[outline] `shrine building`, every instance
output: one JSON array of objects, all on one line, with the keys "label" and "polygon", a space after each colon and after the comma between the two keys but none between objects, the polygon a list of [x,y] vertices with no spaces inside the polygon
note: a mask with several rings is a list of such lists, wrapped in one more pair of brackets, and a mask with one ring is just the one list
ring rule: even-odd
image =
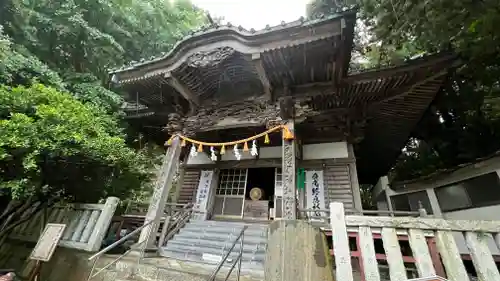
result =
[{"label": "shrine building", "polygon": [[351,70],[356,11],[345,12],[313,20],[303,19],[259,30],[249,30],[231,25],[207,27],[192,33],[181,40],[168,52],[110,71],[114,86],[128,93],[126,112],[130,124],[158,142],[169,145],[147,216],[150,220],[160,216],[170,191],[176,170],[180,172],[176,194],[168,200],[185,203],[193,202],[201,220],[266,221],[280,219],[297,219],[301,209],[324,209],[333,201],[343,202],[347,212],[358,213],[362,210],[359,184],[375,184],[395,163],[407,141],[455,65],[456,57],[448,53],[433,54],[409,61],[397,66],[359,71]]}]

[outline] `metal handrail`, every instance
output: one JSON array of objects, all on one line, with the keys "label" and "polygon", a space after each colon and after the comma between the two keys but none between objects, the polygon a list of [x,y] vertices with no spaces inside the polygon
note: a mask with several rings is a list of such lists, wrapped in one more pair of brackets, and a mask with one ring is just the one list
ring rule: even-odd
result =
[{"label": "metal handrail", "polygon": [[92,268],[87,279],[88,280],[93,278],[106,269],[118,261],[126,255],[131,251],[144,244],[143,251],[145,250],[147,239],[144,241],[138,244],[134,247],[128,250],[117,258],[111,262],[94,274],[93,273],[97,262],[100,257],[125,241],[129,238],[136,234],[147,226],[148,226],[154,223],[154,220],[152,220],[138,228],[121,238],[117,241],[106,247],[100,251],[89,258],[88,257],[88,261],[94,260],[93,263]]},{"label": "metal handrail", "polygon": [[[98,275],[103,271],[111,266],[117,262],[133,250],[139,249],[140,253],[138,259],[138,265],[143,256],[145,251],[148,244],[149,238],[131,247],[131,248],[121,255],[102,268],[94,274],[93,273],[97,262],[100,257],[125,241],[139,232],[147,226],[152,225],[155,221],[153,220],[148,222],[136,229],[100,251],[89,258],[88,257],[88,261],[94,260],[93,263],[92,268],[89,274],[87,281],[93,278]],[[192,212],[192,203],[185,204],[180,204],[184,207],[182,209],[177,211],[171,218],[167,216],[168,220],[166,219],[163,226],[164,228],[168,226],[169,223],[172,218],[179,218],[175,220],[177,224],[175,228],[168,232],[167,239],[162,241],[161,236],[159,243],[164,244],[162,243],[166,241],[182,227],[190,217],[190,215]],[[160,247],[163,245],[157,245]]]},{"label": "metal handrail", "polygon": [[175,221],[175,227],[164,237],[166,238],[161,239],[159,247],[163,246],[173,235],[185,225],[190,218],[192,213],[193,209],[183,209],[184,212],[178,216],[178,217]]},{"label": "metal handrail", "polygon": [[223,280],[227,281],[229,277],[234,269],[238,262],[237,281],[239,281],[241,272],[242,257],[243,253],[244,237],[244,233],[248,227],[249,226],[244,226],[237,237],[234,241],[231,247],[225,254],[220,261],[217,266],[212,273],[207,281],[215,281],[217,275],[224,264],[235,247],[238,241],[240,241],[240,250],[238,256],[234,262],[226,275],[225,279]]}]

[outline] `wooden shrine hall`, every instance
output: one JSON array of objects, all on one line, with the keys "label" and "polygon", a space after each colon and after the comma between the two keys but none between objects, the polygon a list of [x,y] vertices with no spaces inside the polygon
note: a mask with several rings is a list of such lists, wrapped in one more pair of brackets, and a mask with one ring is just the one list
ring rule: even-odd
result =
[{"label": "wooden shrine hall", "polygon": [[456,57],[448,53],[428,55],[397,66],[353,72],[350,68],[356,14],[354,10],[341,13],[313,20],[303,19],[259,30],[249,30],[231,25],[206,27],[191,33],[176,44],[171,51],[110,71],[110,76],[115,86],[128,93],[126,111],[130,123],[160,143],[169,145],[147,216],[150,221],[160,216],[167,199],[175,172],[179,169],[180,176],[175,197],[167,200],[194,203],[202,220],[251,220],[296,219],[298,208],[324,209],[331,202],[342,202],[348,212],[362,211],[359,184],[373,184],[391,168],[411,134],[447,78],[456,61]]}]

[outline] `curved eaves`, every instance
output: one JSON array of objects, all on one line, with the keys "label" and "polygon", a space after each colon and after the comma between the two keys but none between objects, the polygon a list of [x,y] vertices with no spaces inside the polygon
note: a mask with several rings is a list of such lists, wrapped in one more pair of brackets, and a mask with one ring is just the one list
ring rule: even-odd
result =
[{"label": "curved eaves", "polygon": [[[260,52],[273,49],[273,45],[278,48],[299,44],[332,36],[331,23],[339,22],[343,19],[347,20],[342,25],[347,24],[354,25],[356,11],[348,11],[341,14],[333,15],[323,19],[307,21],[300,20],[290,23],[258,31],[249,31],[245,30],[240,27],[226,26],[218,27],[214,28],[187,36],[177,43],[168,53],[152,59],[117,69],[111,70],[109,74],[116,74],[138,70],[146,66],[156,64],[160,62],[163,65],[171,65],[175,62],[182,63],[182,58],[184,57],[194,49],[204,49],[215,43],[223,41],[231,42],[239,52],[248,54],[256,52]],[[274,44],[279,41],[287,45]],[[169,67],[169,69],[175,69],[175,67]],[[290,39],[295,36],[296,40]],[[310,29],[314,27],[314,32]]]}]

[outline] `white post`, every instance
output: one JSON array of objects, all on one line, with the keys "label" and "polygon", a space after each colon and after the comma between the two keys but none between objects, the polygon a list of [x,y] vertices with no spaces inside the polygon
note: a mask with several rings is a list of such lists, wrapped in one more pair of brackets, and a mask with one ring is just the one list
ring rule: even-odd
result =
[{"label": "white post", "polygon": [[147,248],[154,246],[159,226],[159,222],[164,215],[164,211],[168,196],[169,193],[172,186],[173,177],[178,164],[181,150],[181,142],[179,137],[175,136],[172,140],[172,144],[168,149],[162,165],[161,170],[155,184],[155,188],[153,193],[145,220],[145,224],[152,221],[155,221],[142,229],[138,243],[146,243]]},{"label": "white post", "polygon": [[354,281],[353,277],[351,259],[351,255],[349,247],[349,243],[347,229],[345,220],[345,216],[344,207],[342,203],[338,202],[331,202],[330,205],[330,221],[332,233],[332,237],[333,247],[335,257],[336,269],[336,279],[346,281]]},{"label": "white post", "polygon": [[108,197],[106,201],[98,219],[95,225],[94,230],[90,236],[88,242],[88,251],[98,251],[100,248],[110,225],[116,209],[120,200],[116,197]]}]

